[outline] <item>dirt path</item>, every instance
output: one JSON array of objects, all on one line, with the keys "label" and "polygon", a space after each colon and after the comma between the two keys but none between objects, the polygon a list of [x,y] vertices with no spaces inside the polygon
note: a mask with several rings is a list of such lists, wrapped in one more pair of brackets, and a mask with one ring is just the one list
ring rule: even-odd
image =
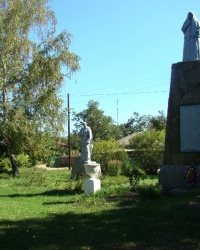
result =
[{"label": "dirt path", "polygon": [[36,168],[38,168],[43,169],[48,171],[57,170],[69,170],[69,168],[68,167],[56,168],[47,167],[46,165],[37,165]]}]

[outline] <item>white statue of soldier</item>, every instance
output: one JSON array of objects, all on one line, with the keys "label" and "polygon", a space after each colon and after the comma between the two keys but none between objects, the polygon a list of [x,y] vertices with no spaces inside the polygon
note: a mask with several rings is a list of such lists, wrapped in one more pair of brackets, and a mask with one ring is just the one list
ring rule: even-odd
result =
[{"label": "white statue of soldier", "polygon": [[91,157],[93,146],[92,142],[93,138],[92,131],[90,127],[89,126],[88,127],[86,122],[84,122],[82,123],[83,127],[81,131],[82,136],[81,149],[81,153],[80,162],[82,162],[87,163],[91,161]]},{"label": "white statue of soldier", "polygon": [[190,12],[189,12],[187,17],[181,29],[184,34],[184,40],[183,57],[183,61],[189,61],[200,60],[200,41],[199,34],[200,24],[196,17],[195,17],[194,13]]}]

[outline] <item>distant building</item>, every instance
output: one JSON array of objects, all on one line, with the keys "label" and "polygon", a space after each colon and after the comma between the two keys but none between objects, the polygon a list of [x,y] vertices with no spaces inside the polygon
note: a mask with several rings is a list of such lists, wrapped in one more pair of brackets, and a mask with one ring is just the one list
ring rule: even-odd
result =
[{"label": "distant building", "polygon": [[118,142],[120,146],[124,146],[125,148],[129,148],[130,142],[131,139],[139,133],[137,132],[132,134],[122,138],[118,140]]}]

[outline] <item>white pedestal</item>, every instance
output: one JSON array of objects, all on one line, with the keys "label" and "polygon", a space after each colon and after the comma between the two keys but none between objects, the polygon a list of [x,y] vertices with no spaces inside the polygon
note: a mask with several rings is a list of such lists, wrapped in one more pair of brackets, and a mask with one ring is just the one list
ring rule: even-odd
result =
[{"label": "white pedestal", "polygon": [[84,194],[87,195],[96,193],[101,187],[101,183],[99,179],[95,178],[89,178],[85,180],[84,183]]}]

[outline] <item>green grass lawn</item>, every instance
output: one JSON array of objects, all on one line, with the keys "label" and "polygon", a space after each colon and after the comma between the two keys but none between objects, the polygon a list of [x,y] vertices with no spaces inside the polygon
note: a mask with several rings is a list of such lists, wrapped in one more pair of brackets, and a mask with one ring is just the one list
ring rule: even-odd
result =
[{"label": "green grass lawn", "polygon": [[130,193],[128,179],[122,176],[116,177],[105,177],[101,180],[102,188],[96,195],[85,196],[83,190],[83,181],[76,182],[70,179],[70,171],[46,171],[38,169],[21,169],[21,176],[18,178],[13,178],[6,174],[0,174],[0,250],[18,249],[22,250],[49,249],[64,249],[68,250],[91,249],[153,249],[157,250],[180,249],[187,249],[192,250],[200,249],[200,239],[199,235],[200,225],[200,195],[198,190],[193,190],[181,195],[170,195],[164,194],[152,185],[157,180],[153,179],[144,180],[134,191]]}]

